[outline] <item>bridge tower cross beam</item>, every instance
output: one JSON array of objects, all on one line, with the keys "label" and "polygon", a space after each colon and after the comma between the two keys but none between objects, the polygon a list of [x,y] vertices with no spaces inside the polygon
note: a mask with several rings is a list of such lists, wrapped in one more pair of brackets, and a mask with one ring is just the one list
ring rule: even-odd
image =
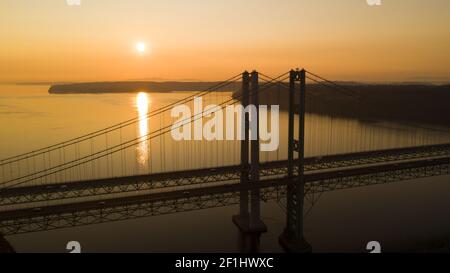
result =
[{"label": "bridge tower cross beam", "polygon": [[[242,74],[242,105],[246,110],[250,103],[251,98],[251,103],[256,109],[256,113],[255,117],[251,117],[254,129],[252,133],[253,137],[250,136],[250,118],[249,113],[252,111],[245,111],[243,116],[244,120],[241,124],[243,126],[244,138],[241,142],[241,174],[240,183],[244,184],[249,183],[257,183],[260,179],[260,157],[259,122],[259,73],[255,71],[248,73],[247,71]],[[267,228],[260,218],[260,189],[254,189],[250,191],[241,191],[240,196],[240,208],[239,215],[233,216],[233,221],[243,234],[259,237],[261,233],[266,232]]]},{"label": "bridge tower cross beam", "polygon": [[[291,70],[289,84],[289,117],[288,148],[288,174],[287,179],[291,182],[287,188],[287,199],[286,222],[286,226],[284,231],[279,238],[280,245],[288,252],[306,253],[312,251],[311,247],[304,237],[303,222],[304,196],[304,186],[305,146],[304,138],[305,136],[305,121],[306,89],[306,71],[304,70]],[[294,175],[295,169],[294,153],[298,153],[298,176]],[[298,140],[295,139],[295,114],[298,113]],[[299,82],[300,88],[297,87]]]}]

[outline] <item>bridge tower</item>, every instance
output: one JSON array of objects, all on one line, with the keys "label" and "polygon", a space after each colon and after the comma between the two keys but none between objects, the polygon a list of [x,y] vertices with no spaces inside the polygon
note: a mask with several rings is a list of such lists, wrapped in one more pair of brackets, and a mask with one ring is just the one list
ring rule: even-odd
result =
[{"label": "bridge tower", "polygon": [[[311,247],[304,237],[303,222],[304,194],[304,165],[305,151],[304,147],[305,125],[305,110],[306,88],[306,71],[304,70],[291,70],[290,74],[289,89],[289,121],[288,144],[288,174],[287,178],[293,183],[288,183],[287,192],[286,227],[279,239],[281,245],[287,252],[306,253],[313,251]],[[298,140],[295,139],[295,114],[298,114]],[[294,162],[294,153],[298,153],[298,161]],[[296,167],[298,168],[298,176],[294,176]],[[298,86],[297,82],[300,85],[299,92],[296,91]]]},{"label": "bridge tower", "polygon": [[[258,72],[254,71],[252,73],[244,72],[242,76],[242,105],[246,110],[249,105],[251,97],[251,104],[256,107],[256,115],[250,118],[256,119],[256,130],[252,131],[253,138],[250,142],[250,120],[249,111],[245,111],[243,116],[244,120],[241,124],[244,137],[241,141],[241,174],[240,183],[244,185],[248,183],[257,183],[260,178],[260,166],[259,118],[259,77]],[[260,218],[260,189],[252,189],[250,192],[245,190],[240,192],[240,208],[239,215],[233,216],[233,221],[243,234],[251,234],[259,238],[260,234],[266,232],[267,228]]]}]

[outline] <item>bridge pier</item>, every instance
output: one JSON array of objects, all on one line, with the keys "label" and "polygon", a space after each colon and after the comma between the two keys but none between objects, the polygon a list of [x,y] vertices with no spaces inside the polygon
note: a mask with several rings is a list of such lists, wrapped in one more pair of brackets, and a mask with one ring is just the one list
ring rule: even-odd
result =
[{"label": "bridge pier", "polygon": [[260,233],[256,233],[246,234],[240,232],[239,235],[239,242],[238,240],[239,246],[239,251],[242,253],[256,253],[260,252],[260,239],[261,235]]},{"label": "bridge pier", "polygon": [[[289,102],[289,121],[288,144],[288,175],[287,179],[292,183],[288,185],[287,190],[286,228],[279,238],[279,243],[287,252],[302,253],[312,252],[312,248],[304,238],[303,221],[304,197],[304,186],[305,182],[304,177],[305,153],[304,154],[305,118],[306,80],[306,70],[297,71],[291,70],[290,75]],[[298,110],[298,140],[294,140],[295,117],[296,107]],[[294,165],[294,153],[298,152],[298,176],[294,175],[295,166]],[[300,94],[296,105],[296,82],[300,82]]]},{"label": "bridge pier", "polygon": [[0,253],[15,253],[15,251],[13,247],[10,244],[4,237],[2,233],[0,233]]},{"label": "bridge pier", "polygon": [[[256,118],[256,127],[252,131],[251,144],[249,131],[250,127],[250,122],[249,113],[244,112],[244,122],[242,122],[244,135],[244,139],[241,142],[241,184],[252,183],[257,183],[260,178],[260,161],[259,156],[260,152],[259,131],[259,99],[258,95],[259,87],[258,81],[259,81],[258,73],[254,71],[250,74],[244,71],[242,78],[243,86],[242,90],[243,94],[242,104],[245,109],[249,104],[249,91],[252,90],[252,103],[256,108],[256,117],[251,117],[253,123]],[[242,191],[240,194],[240,211],[238,215],[232,217],[233,222],[243,234],[250,234],[252,233],[260,235],[262,233],[267,232],[267,227],[260,218],[260,189],[255,189],[250,191],[250,201],[249,198],[249,191]],[[251,162],[249,163],[249,158]],[[251,159],[250,157],[251,150]]]}]

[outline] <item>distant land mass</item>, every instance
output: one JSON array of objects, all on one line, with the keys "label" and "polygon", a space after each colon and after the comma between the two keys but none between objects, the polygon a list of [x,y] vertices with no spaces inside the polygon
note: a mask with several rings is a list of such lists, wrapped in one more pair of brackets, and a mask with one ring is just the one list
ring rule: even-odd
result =
[{"label": "distant land mass", "polygon": [[[51,86],[49,90],[49,94],[91,94],[114,93],[124,93],[147,92],[167,92],[190,91],[196,91],[205,90],[213,86],[220,84],[220,82],[192,82],[170,81],[165,82],[147,81],[127,81],[125,82],[102,82],[84,83],[62,84],[56,84]],[[222,88],[217,89],[217,91],[237,91],[242,84],[236,82]]]},{"label": "distant land mass", "polygon": [[[412,124],[431,125],[444,126],[446,131],[450,132],[450,85],[412,84],[339,84],[340,88],[331,88],[318,84],[313,84],[307,85],[306,98],[306,112],[336,117],[357,119],[365,122],[388,121],[400,122]],[[272,104],[275,102],[279,103],[281,109],[287,110],[289,98],[287,89],[277,87],[263,92],[259,95],[260,104]],[[235,97],[239,98],[239,93],[235,93]]]},{"label": "distant land mass", "polygon": [[[306,112],[369,121],[382,120],[408,122],[443,126],[450,129],[450,85],[441,85],[421,83],[365,84],[353,82],[341,82],[338,88],[332,88],[319,84],[307,84],[307,91]],[[92,83],[58,84],[50,87],[49,94],[62,94],[85,93],[91,94],[112,93],[147,92],[162,92],[166,93],[184,91],[202,91],[219,84],[221,82],[152,82],[135,81],[131,82],[104,82]],[[278,85],[263,90],[260,95],[260,103],[267,105],[277,103],[283,111],[288,109],[288,90]],[[241,82],[234,82],[224,88],[220,88],[216,91],[228,91],[233,92],[236,99],[240,99]]]}]

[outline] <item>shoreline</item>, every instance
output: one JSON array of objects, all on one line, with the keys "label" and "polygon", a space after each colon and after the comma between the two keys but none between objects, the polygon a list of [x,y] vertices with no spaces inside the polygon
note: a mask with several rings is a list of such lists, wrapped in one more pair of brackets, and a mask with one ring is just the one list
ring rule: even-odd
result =
[{"label": "shoreline", "polygon": [[[438,125],[446,128],[450,127],[450,85],[410,84],[360,84],[352,83],[341,86],[352,91],[351,95],[316,84],[307,84],[306,104],[308,113],[312,113],[330,116],[356,119],[361,121],[374,120],[415,123],[420,124]],[[48,93],[61,95],[68,94],[112,94],[146,92],[162,93],[183,92],[196,92],[191,90],[207,90],[212,86],[220,84],[219,82],[180,82],[173,81],[169,82],[105,82],[52,85],[49,89]],[[281,110],[288,110],[288,90],[275,85],[260,93],[260,104],[271,105],[275,100],[279,105]],[[242,83],[238,81],[218,89],[217,92],[233,92],[233,97],[239,100],[240,89]]]},{"label": "shoreline", "polygon": [[[87,83],[61,84],[51,85],[48,91],[49,94],[96,94],[119,93],[155,92],[161,93],[180,92],[180,91],[191,92],[195,90],[206,90],[213,86],[221,85],[221,82],[179,82],[175,81],[165,82],[143,82],[137,81],[135,82],[101,82]],[[237,82],[231,82],[230,84],[216,90],[217,91],[225,91],[234,92],[240,89],[241,83]]]}]

